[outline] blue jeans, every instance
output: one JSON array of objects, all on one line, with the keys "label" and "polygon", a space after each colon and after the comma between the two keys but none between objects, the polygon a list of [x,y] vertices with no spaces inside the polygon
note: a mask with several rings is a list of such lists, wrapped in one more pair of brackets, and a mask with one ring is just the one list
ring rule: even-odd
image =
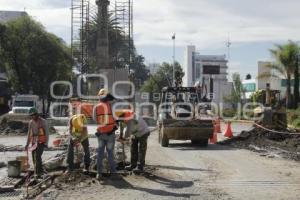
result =
[{"label": "blue jeans", "polygon": [[97,164],[97,168],[98,174],[101,174],[103,170],[103,163],[104,153],[105,149],[106,149],[108,156],[108,160],[110,167],[110,173],[116,173],[116,165],[114,159],[115,138],[115,135],[114,133],[110,135],[104,134],[100,134],[100,136],[98,138],[98,147]]}]

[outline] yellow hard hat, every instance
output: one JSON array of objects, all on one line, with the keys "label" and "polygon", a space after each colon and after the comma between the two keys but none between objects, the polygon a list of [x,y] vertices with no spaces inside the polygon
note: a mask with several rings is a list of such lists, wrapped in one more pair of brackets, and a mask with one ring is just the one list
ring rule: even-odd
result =
[{"label": "yellow hard hat", "polygon": [[98,96],[102,97],[106,97],[108,93],[108,89],[104,88],[100,90],[98,94]]}]

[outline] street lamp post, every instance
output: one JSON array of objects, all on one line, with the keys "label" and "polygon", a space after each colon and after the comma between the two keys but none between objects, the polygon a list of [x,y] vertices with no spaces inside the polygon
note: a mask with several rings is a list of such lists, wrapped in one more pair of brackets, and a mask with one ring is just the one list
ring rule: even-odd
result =
[{"label": "street lamp post", "polygon": [[173,86],[177,85],[175,83],[175,48],[176,34],[174,33],[172,37],[173,43]]},{"label": "street lamp post", "polygon": [[298,107],[299,97],[299,59],[300,55],[298,53],[296,61],[296,65],[294,75],[295,73],[294,82],[294,108],[297,108]]}]

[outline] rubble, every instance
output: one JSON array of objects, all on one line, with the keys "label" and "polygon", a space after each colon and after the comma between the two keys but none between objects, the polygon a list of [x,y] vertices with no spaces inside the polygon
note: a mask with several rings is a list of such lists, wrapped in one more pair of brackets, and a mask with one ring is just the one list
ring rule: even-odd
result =
[{"label": "rubble", "polygon": [[[40,179],[34,180],[33,176],[30,177],[29,192],[28,197],[32,198],[38,196],[44,191],[49,188],[55,189],[59,189],[86,186],[97,182],[95,178],[97,173],[96,169],[97,157],[97,148],[93,147],[90,147],[91,161],[91,169],[90,174],[87,175],[82,173],[82,170],[80,170],[83,166],[83,150],[79,144],[78,149],[74,154],[75,163],[75,172],[71,174],[65,174],[64,172],[67,168],[67,145],[64,141],[61,146],[55,147],[45,148],[45,151],[57,151],[57,154],[48,159],[43,162],[44,169],[47,174]],[[130,142],[121,143],[116,141],[115,150],[115,158],[118,168],[120,174],[125,175],[124,166],[128,164],[128,157],[130,150]],[[24,193],[26,193],[27,184],[24,180],[26,179],[26,173],[22,173],[20,178],[14,181],[20,181],[21,184],[17,185],[8,183],[10,184],[3,185],[0,189],[4,194],[11,191],[17,191],[22,190],[24,195],[28,195]],[[0,152],[7,152],[5,151],[14,152],[25,151],[24,146],[20,145],[12,146],[0,145]],[[106,154],[106,157],[103,161],[103,173],[109,173],[109,167]],[[63,136],[60,136],[59,139],[67,139]],[[32,176],[33,175],[33,171],[31,168],[30,170]],[[5,162],[4,165],[1,167],[5,167]],[[48,194],[51,196],[53,194]]]},{"label": "rubble", "polygon": [[3,115],[5,116],[1,116],[0,121],[0,135],[4,136],[11,135],[26,135],[28,131],[28,121],[16,121],[11,119],[8,115]]},{"label": "rubble", "polygon": [[210,127],[211,125],[211,123],[209,122],[207,122],[199,120],[165,120],[164,122],[164,126],[179,127]]},{"label": "rubble", "polygon": [[[8,146],[0,144],[0,152],[20,152],[25,151],[25,147],[21,145],[18,145]],[[67,149],[67,146],[60,146],[58,147],[49,147],[44,149],[44,151],[62,151]]]},{"label": "rubble", "polygon": [[[0,116],[0,136],[23,136],[27,135],[28,131],[28,123],[30,119],[27,115],[20,115],[7,114]],[[57,132],[51,124],[50,123],[48,124],[52,126],[49,127],[49,133],[52,134]]]},{"label": "rubble", "polygon": [[273,152],[276,151],[276,153],[285,158],[291,159],[295,160],[300,161],[300,133],[278,132],[271,132],[258,127],[256,127],[249,131],[244,131],[239,135],[231,139],[230,139],[217,143],[223,145],[227,145],[240,148],[243,148],[258,152],[263,151],[269,151]]}]

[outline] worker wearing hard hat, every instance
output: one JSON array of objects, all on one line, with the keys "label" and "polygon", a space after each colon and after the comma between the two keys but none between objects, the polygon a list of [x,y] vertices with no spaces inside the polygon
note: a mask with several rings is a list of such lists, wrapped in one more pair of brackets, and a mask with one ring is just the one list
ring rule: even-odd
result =
[{"label": "worker wearing hard hat", "polygon": [[29,115],[31,116],[31,120],[29,121],[27,142],[25,148],[27,151],[31,151],[32,153],[32,158],[34,166],[35,176],[39,177],[43,174],[42,157],[43,152],[45,147],[47,147],[49,138],[48,129],[46,122],[43,118],[39,116],[37,109],[33,107],[29,111]]},{"label": "worker wearing hard hat", "polygon": [[94,118],[97,122],[98,126],[97,130],[96,135],[98,139],[98,144],[97,167],[97,171],[98,173],[97,178],[102,181],[102,177],[103,167],[102,163],[104,156],[104,152],[106,148],[108,157],[108,161],[110,166],[110,173],[115,175],[116,171],[116,165],[114,159],[115,137],[115,130],[117,130],[117,124],[112,111],[111,102],[114,98],[108,91],[107,89],[101,89],[98,94],[99,98],[99,104],[95,107],[94,112]]},{"label": "worker wearing hard hat", "polygon": [[72,172],[74,169],[74,146],[81,144],[83,148],[84,152],[84,173],[88,173],[90,165],[90,158],[89,143],[87,127],[85,125],[87,120],[86,119],[85,115],[81,114],[77,114],[72,116],[69,121],[69,131],[70,135],[68,149],[67,159],[68,167],[68,171],[66,172]]},{"label": "worker wearing hard hat", "polygon": [[131,137],[131,163],[129,167],[128,165],[125,169],[130,171],[134,169],[134,172],[141,172],[144,170],[146,153],[147,149],[147,141],[150,134],[150,130],[147,124],[143,118],[135,115],[133,111],[126,111],[124,115],[124,121],[127,127],[126,130],[125,134],[125,138]]}]

